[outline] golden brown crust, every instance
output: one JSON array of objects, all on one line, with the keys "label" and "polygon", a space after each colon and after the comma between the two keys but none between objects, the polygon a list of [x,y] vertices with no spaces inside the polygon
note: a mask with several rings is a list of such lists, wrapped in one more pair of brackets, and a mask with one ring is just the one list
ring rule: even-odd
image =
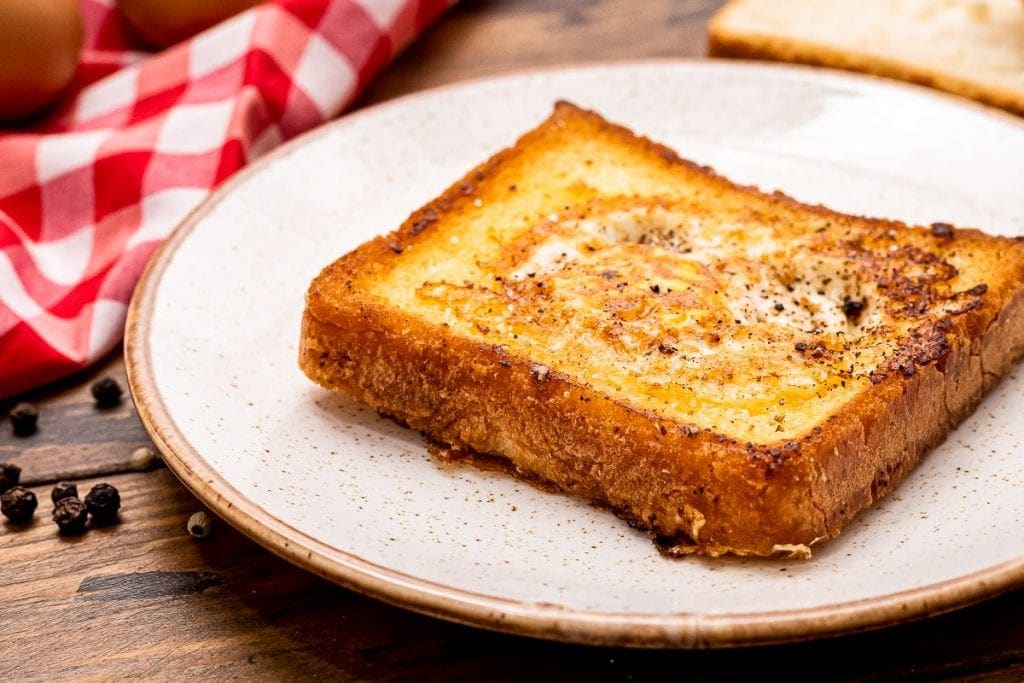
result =
[{"label": "golden brown crust", "polygon": [[818,455],[814,492],[818,507],[828,512],[826,522],[832,536],[858,512],[894,489],[914,467],[922,455],[942,441],[950,430],[970,414],[988,389],[1009,372],[1014,362],[1024,354],[1024,290],[1018,289],[979,335],[954,337],[950,349],[939,358],[920,367],[912,377],[889,376],[882,384],[860,397],[825,423]]},{"label": "golden brown crust", "polygon": [[[709,170],[679,159],[674,152],[561,102],[552,117],[509,149],[497,154],[414,214],[394,233],[371,241],[327,267],[310,286],[303,323],[299,365],[318,384],[347,393],[443,443],[509,459],[514,466],[580,496],[608,506],[668,539],[680,553],[769,555],[796,551],[835,534],[857,513],[897,485],[927,450],[943,439],[1024,350],[1024,255],[1016,242],[941,225],[931,231],[912,231],[898,222],[855,218],[730,183]],[[511,184],[519,156],[536,153],[563,125],[583,125],[590,135],[624,145],[687,183],[713,188],[722,201],[754,205],[761,219],[785,222],[812,216],[875,236],[896,232],[942,253],[999,255],[981,286],[943,298],[934,295],[950,288],[923,276],[900,280],[897,272],[875,274],[896,292],[886,299],[923,317],[897,349],[846,404],[799,437],[779,440],[769,435],[750,443],[615,398],[565,374],[508,351],[505,345],[456,334],[437,322],[403,311],[364,287],[396,269],[407,251],[433,250],[451,225],[472,221],[474,206],[517,191]],[[920,311],[953,301],[958,307],[953,313],[928,317]],[[934,264],[923,256],[913,256],[926,272]]]},{"label": "golden brown crust", "polygon": [[[824,521],[806,494],[807,460],[793,458],[776,463],[751,457],[745,446],[706,431],[697,432],[596,395],[566,377],[550,372],[543,378],[529,362],[502,354],[500,349],[473,344],[458,338],[438,338],[435,330],[420,321],[371,306],[358,307],[359,326],[342,328],[304,315],[300,364],[312,380],[328,388],[340,389],[444,443],[509,458],[518,467],[579,496],[624,512],[644,526],[714,556],[729,551],[739,554],[771,555],[774,538],[806,543],[826,534]],[[401,334],[381,334],[376,330],[397,327]]]}]

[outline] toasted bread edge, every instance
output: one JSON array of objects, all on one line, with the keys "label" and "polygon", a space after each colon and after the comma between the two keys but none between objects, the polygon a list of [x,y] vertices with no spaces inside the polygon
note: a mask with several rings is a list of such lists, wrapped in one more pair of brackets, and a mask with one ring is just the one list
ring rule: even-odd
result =
[{"label": "toasted bread edge", "polygon": [[[729,190],[745,193],[773,206],[850,219],[848,215],[732,183],[706,168],[681,159],[675,152],[564,102],[545,123],[473,170],[387,236],[375,238],[326,268],[310,287],[302,325],[299,366],[319,385],[344,392],[446,444],[507,458],[515,466],[590,501],[604,505],[671,540],[681,552],[768,556],[803,548],[838,533],[843,525],[898,484],[927,450],[942,440],[1024,351],[1024,293],[1024,266],[991,287],[984,307],[953,321],[945,336],[953,340],[948,350],[913,365],[913,374],[891,373],[802,439],[776,444],[746,444],[617,402],[547,368],[504,353],[501,347],[467,340],[359,293],[358,281],[392,267],[404,249],[429,232],[438,214],[472,201],[477,188],[495,168],[521,153],[521,145],[565,116],[584,116],[611,134],[642,145],[649,154]],[[1003,242],[1007,248],[1022,249],[1016,242],[970,230],[956,230],[962,239]],[[853,217],[880,230],[903,223]]]}]

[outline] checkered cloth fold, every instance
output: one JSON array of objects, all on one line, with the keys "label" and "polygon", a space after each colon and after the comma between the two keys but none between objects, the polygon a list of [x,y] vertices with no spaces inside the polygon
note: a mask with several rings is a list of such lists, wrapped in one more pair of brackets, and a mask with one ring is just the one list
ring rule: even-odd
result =
[{"label": "checkered cloth fold", "polygon": [[127,304],[145,263],[168,233],[225,178],[276,145],[337,115],[390,59],[446,8],[450,0],[283,0],[258,6],[157,55],[140,51],[123,32],[112,0],[81,0],[87,36],[81,64],[67,96],[53,113],[32,128],[0,130],[0,398],[16,394],[79,370],[111,351],[121,337]]}]

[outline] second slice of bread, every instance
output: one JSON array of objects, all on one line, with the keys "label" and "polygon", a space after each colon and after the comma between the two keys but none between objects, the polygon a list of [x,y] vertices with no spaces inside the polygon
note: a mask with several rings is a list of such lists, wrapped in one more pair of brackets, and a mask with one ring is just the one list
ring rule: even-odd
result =
[{"label": "second slice of bread", "polygon": [[714,56],[787,61],[860,71],[935,87],[1024,115],[1024,5],[1016,0],[733,0],[714,17],[709,26],[709,53]]}]

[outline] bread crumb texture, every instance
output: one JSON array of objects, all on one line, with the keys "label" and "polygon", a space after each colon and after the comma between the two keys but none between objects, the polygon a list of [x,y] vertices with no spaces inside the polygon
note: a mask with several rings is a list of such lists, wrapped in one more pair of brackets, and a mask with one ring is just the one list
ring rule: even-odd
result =
[{"label": "bread crumb texture", "polygon": [[[987,287],[981,280],[960,278],[955,256],[925,232],[893,228],[873,235],[828,217],[810,216],[798,221],[766,221],[754,211],[738,207],[726,213],[698,198],[617,196],[564,206],[540,222],[504,239],[462,244],[463,257],[435,265],[429,279],[417,278],[418,269],[395,271],[377,294],[391,293],[404,310],[441,323],[457,334],[502,346],[512,355],[533,360],[625,402],[743,440],[790,439],[805,432],[871,382],[891,372],[914,372],[915,363],[942,352],[945,341],[936,324],[978,307]],[[922,337],[909,358],[899,352],[916,330]]]}]

